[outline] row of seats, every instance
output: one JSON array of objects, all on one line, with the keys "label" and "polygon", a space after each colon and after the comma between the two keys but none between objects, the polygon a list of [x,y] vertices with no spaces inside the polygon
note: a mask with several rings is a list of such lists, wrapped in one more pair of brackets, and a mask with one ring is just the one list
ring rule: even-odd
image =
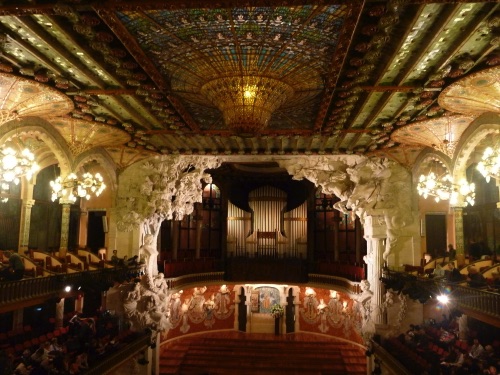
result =
[{"label": "row of seats", "polygon": [[417,374],[421,374],[425,372],[429,372],[432,368],[432,364],[427,360],[418,354],[418,352],[413,350],[404,344],[397,338],[390,338],[385,342],[384,347],[390,351],[392,355],[408,369],[410,369],[412,373]]},{"label": "row of seats", "polygon": [[29,350],[32,352],[41,346],[40,345],[55,338],[64,337],[68,333],[69,327],[62,327],[54,330],[54,331],[46,333],[34,338],[25,340],[21,343],[17,343],[11,342],[6,345],[4,344],[2,348],[8,353],[16,356],[20,356],[25,350]]}]

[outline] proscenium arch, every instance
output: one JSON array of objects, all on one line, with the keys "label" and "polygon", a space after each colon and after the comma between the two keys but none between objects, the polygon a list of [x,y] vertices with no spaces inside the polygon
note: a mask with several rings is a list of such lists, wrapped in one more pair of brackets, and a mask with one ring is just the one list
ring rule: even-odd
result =
[{"label": "proscenium arch", "polygon": [[467,164],[476,147],[488,137],[492,138],[500,136],[500,114],[487,113],[482,115],[472,122],[468,129],[463,135],[456,154],[453,173],[453,177],[457,180],[466,177]]},{"label": "proscenium arch", "polygon": [[[54,155],[58,163],[62,173],[68,174],[71,172],[72,156],[65,140],[57,130],[47,121],[38,117],[28,117],[11,121],[1,126],[0,145],[23,134],[34,135],[45,143],[45,144]],[[40,164],[40,168],[44,168],[51,165]]]}]

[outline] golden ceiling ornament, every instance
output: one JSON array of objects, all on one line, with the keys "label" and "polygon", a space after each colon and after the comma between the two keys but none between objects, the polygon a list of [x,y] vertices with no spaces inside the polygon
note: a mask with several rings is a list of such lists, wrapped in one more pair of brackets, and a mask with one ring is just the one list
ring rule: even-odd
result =
[{"label": "golden ceiling ornament", "polygon": [[99,147],[114,146],[127,143],[131,137],[126,131],[113,126],[98,122],[68,117],[48,118],[48,120],[59,132],[65,139],[71,151],[74,156],[78,155],[92,148]]},{"label": "golden ceiling ornament", "polygon": [[288,84],[281,80],[269,77],[256,75],[237,75],[235,76],[225,76],[211,80],[204,84],[201,88],[201,93],[215,105],[222,112],[225,124],[237,134],[241,136],[247,135],[251,136],[254,135],[266,127],[274,111],[275,111],[294,94],[294,89]]},{"label": "golden ceiling ornament", "polygon": [[403,144],[418,144],[430,147],[452,158],[461,136],[470,124],[475,118],[475,116],[463,115],[446,115],[439,118],[435,118],[427,120],[416,122],[398,129],[391,134],[391,139],[396,142]]},{"label": "golden ceiling ornament", "polygon": [[62,116],[74,109],[74,105],[71,99],[57,90],[38,82],[10,74],[0,73],[0,125],[5,123],[22,117],[33,116],[43,117],[48,116]]},{"label": "golden ceiling ornament", "polygon": [[477,115],[488,112],[500,113],[500,65],[492,68],[487,69],[474,73],[459,80],[450,85],[439,95],[438,100],[439,105],[447,110],[459,113]]}]

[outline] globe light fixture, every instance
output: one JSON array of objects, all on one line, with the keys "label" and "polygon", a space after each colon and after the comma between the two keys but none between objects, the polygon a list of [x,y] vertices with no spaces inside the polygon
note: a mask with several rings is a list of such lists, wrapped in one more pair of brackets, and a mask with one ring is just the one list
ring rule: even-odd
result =
[{"label": "globe light fixture", "polygon": [[103,177],[99,173],[93,174],[86,172],[80,178],[74,173],[69,174],[66,178],[57,177],[56,180],[49,182],[52,189],[52,194],[51,199],[54,201],[60,198],[74,202],[76,202],[77,198],[84,198],[88,200],[94,195],[99,196],[106,187],[103,181]]}]

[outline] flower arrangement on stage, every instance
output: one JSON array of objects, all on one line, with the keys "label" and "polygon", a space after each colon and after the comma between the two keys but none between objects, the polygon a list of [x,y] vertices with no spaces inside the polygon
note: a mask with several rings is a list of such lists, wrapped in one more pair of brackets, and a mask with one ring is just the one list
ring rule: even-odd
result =
[{"label": "flower arrangement on stage", "polygon": [[279,304],[275,304],[273,305],[272,305],[270,310],[271,316],[272,314],[274,318],[279,318],[283,316],[284,314],[284,307]]}]

